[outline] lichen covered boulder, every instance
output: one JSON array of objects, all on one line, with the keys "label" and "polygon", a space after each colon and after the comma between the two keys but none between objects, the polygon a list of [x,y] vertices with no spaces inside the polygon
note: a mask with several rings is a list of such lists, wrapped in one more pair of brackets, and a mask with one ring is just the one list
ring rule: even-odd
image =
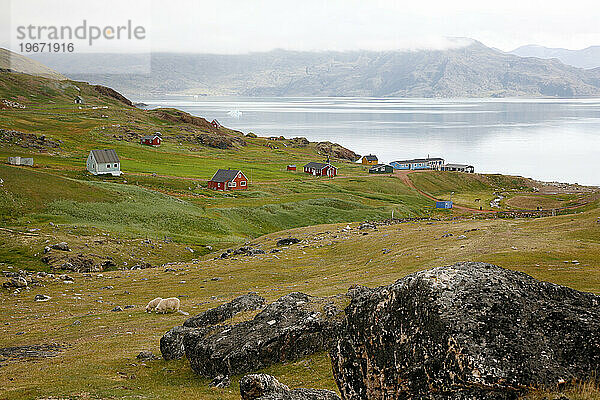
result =
[{"label": "lichen covered boulder", "polygon": [[525,274],[482,263],[469,262],[413,273],[388,286],[349,293],[353,297],[345,312],[344,320],[337,328],[330,352],[335,379],[344,400],[373,399],[514,399],[531,387],[554,387],[564,381],[594,379],[600,367],[600,297],[561,286],[536,280]]},{"label": "lichen covered boulder", "polygon": [[183,340],[186,355],[192,368],[197,374],[211,378],[217,375],[233,375],[255,371],[273,364],[297,359],[304,356],[327,350],[330,337],[330,321],[340,311],[332,304],[322,304],[323,300],[300,293],[290,293],[267,306],[251,320],[241,322],[235,325],[214,327],[210,333],[204,334],[193,332],[186,333]]},{"label": "lichen covered boulder", "polygon": [[185,354],[184,343],[183,339],[186,333],[193,332],[198,336],[202,336],[209,332],[211,326],[224,322],[229,319],[242,312],[260,309],[265,304],[265,299],[255,293],[250,293],[236,297],[231,301],[203,312],[186,320],[182,326],[176,326],[163,335],[160,341],[161,354],[165,360],[169,360],[182,358]]},{"label": "lichen covered boulder", "polygon": [[240,381],[240,394],[242,400],[339,400],[339,396],[332,391],[320,389],[311,389],[299,388],[290,390],[288,386],[280,383],[275,377],[265,374],[251,374],[243,377]]}]

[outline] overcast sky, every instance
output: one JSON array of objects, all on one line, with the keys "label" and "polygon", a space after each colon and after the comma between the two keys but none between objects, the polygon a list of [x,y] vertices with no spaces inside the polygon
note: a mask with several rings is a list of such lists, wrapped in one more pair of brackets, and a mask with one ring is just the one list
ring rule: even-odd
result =
[{"label": "overcast sky", "polygon": [[82,51],[162,51],[228,53],[241,53],[279,48],[298,50],[352,50],[361,49],[378,50],[428,48],[441,48],[454,44],[446,37],[466,37],[476,39],[489,46],[508,51],[525,44],[539,44],[547,46],[577,49],[600,44],[600,7],[597,0],[545,1],[510,0],[500,1],[470,0],[419,1],[353,0],[200,0],[150,1],[126,0],[83,1],[13,0],[0,0],[0,46],[15,48],[16,26],[32,24],[47,25],[77,25],[84,19],[99,26],[123,24],[129,19],[146,28],[147,36],[144,41],[99,41],[89,48],[78,47]]}]

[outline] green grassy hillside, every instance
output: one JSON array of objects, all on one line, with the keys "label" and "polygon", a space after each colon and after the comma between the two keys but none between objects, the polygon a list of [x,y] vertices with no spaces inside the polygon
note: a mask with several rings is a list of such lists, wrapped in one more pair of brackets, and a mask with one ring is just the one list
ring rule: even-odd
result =
[{"label": "green grassy hillside", "polygon": [[[5,292],[0,307],[0,319],[8,322],[0,336],[0,347],[56,342],[68,345],[57,357],[29,361],[7,360],[0,369],[0,398],[25,399],[44,397],[77,398],[82,392],[89,398],[117,398],[179,399],[185,397],[208,399],[239,399],[238,376],[232,377],[233,383],[230,389],[210,389],[207,380],[194,376],[187,360],[141,362],[134,357],[141,351],[148,349],[159,355],[159,338],[170,328],[183,322],[187,317],[177,314],[146,314],[143,309],[148,300],[156,296],[181,296],[183,309],[193,314],[218,305],[239,295],[253,290],[271,301],[289,292],[299,291],[318,296],[326,296],[344,293],[352,283],[372,287],[391,283],[411,272],[465,260],[483,261],[526,272],[539,279],[550,281],[581,290],[600,293],[599,259],[600,249],[597,222],[600,212],[596,209],[578,214],[536,219],[476,219],[412,222],[381,227],[377,230],[356,230],[357,224],[351,224],[352,231],[342,231],[347,224],[323,225],[275,233],[252,240],[252,245],[270,251],[279,237],[291,235],[307,241],[274,254],[235,257],[224,260],[205,259],[171,265],[173,272],[158,268],[135,271],[116,271],[90,275],[74,274],[75,283],[68,285],[59,280],[43,279],[43,285],[14,297]],[[335,389],[328,357],[323,353],[297,361],[273,366],[263,371],[274,375],[292,387],[309,387]],[[589,390],[583,394],[572,393],[578,399],[596,399],[599,392]],[[32,300],[37,293],[52,296],[51,301],[39,303]],[[130,304],[136,307],[124,312],[111,312],[112,307]]]},{"label": "green grassy hillside", "polygon": [[[383,285],[417,270],[468,260],[490,262],[580,290],[600,293],[600,247],[598,189],[571,186],[555,187],[519,177],[426,171],[372,176],[359,164],[333,159],[340,171],[337,178],[320,178],[285,170],[286,164],[325,160],[314,143],[298,146],[298,141],[248,137],[226,128],[216,130],[187,116],[163,119],[160,113],[137,109],[85,83],[53,80],[12,73],[0,73],[0,97],[25,106],[0,109],[0,159],[13,155],[34,157],[34,168],[0,164],[0,268],[11,273],[20,269],[51,270],[42,260],[44,246],[66,240],[73,253],[105,258],[115,262],[112,270],[92,274],[70,273],[76,280],[70,285],[58,279],[40,278],[39,284],[19,293],[0,288],[0,319],[4,322],[0,348],[55,342],[65,346],[57,357],[29,360],[0,359],[0,399],[61,398],[238,399],[238,376],[229,389],[209,389],[208,382],[193,375],[187,361],[139,361],[134,358],[144,348],[158,353],[158,342],[163,333],[186,318],[179,314],[144,314],[143,307],[152,297],[180,296],[183,309],[194,314],[252,290],[271,300],[296,290],[321,297],[344,293],[351,284]],[[274,366],[265,370],[292,387],[335,388],[327,355],[321,353],[298,361]],[[89,149],[114,147],[121,158],[123,177],[94,177],[84,170]],[[248,190],[232,193],[209,191],[207,181],[218,167],[242,169],[251,180]],[[492,213],[477,213],[500,195],[499,210],[574,207],[555,217],[503,219]],[[220,250],[248,242],[267,251],[265,255],[219,259]],[[355,221],[388,219],[393,212],[396,218],[431,217],[360,232]],[[159,131],[166,140],[159,149],[139,145],[138,136]],[[306,242],[275,253],[268,253],[283,235],[302,238]],[[198,139],[204,136],[228,139],[232,144],[225,149],[211,148]],[[428,196],[452,200],[463,208],[438,211]],[[572,398],[599,398],[596,388],[572,389]],[[168,268],[127,269],[133,265],[160,265],[171,261]],[[34,302],[36,293],[52,296],[49,302]],[[110,311],[116,306],[134,305],[123,313]],[[76,94],[85,98],[85,105],[73,104]]]}]

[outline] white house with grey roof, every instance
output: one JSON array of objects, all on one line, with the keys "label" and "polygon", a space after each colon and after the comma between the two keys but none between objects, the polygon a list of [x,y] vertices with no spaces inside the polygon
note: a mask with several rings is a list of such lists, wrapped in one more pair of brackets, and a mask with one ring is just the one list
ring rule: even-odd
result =
[{"label": "white house with grey roof", "polygon": [[122,173],[120,169],[120,160],[114,149],[103,149],[101,150],[91,150],[87,159],[87,170],[94,175],[98,175],[109,174],[113,176],[120,176]]},{"label": "white house with grey roof", "polygon": [[474,168],[472,165],[462,164],[454,164],[448,163],[450,164],[445,164],[442,168],[443,171],[454,171],[459,172],[474,173]]}]

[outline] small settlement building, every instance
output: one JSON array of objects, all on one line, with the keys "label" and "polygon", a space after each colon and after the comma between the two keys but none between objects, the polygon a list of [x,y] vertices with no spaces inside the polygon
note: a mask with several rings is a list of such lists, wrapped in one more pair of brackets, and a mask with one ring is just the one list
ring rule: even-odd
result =
[{"label": "small settlement building", "polygon": [[373,155],[366,155],[362,157],[362,164],[365,165],[376,165],[378,164],[378,160],[377,156]]},{"label": "small settlement building", "polygon": [[390,165],[384,164],[379,164],[370,168],[369,171],[370,174],[390,174],[394,172],[394,168]]},{"label": "small settlement building", "polygon": [[470,173],[474,173],[474,168],[472,165],[460,164],[445,164],[442,168],[443,171],[452,171]]},{"label": "small settlement building", "polygon": [[296,171],[297,169],[296,165],[292,164],[288,165],[287,165],[286,169],[288,170],[286,171]]},{"label": "small settlement building", "polygon": [[337,168],[329,163],[310,162],[304,166],[304,172],[310,174],[314,176],[324,176],[333,177],[337,175]]},{"label": "small settlement building", "polygon": [[427,158],[417,159],[398,161],[394,161],[390,163],[393,168],[401,170],[419,170],[428,169],[437,170],[441,170],[444,164],[444,160],[441,158],[431,158]]},{"label": "small settlement building", "polygon": [[208,183],[208,189],[227,191],[225,190],[242,190],[247,189],[248,185],[248,180],[241,170],[219,169],[213,176]]},{"label": "small settlement building", "polygon": [[161,145],[162,141],[162,139],[160,135],[154,134],[155,135],[150,135],[142,137],[140,142],[142,145],[155,146],[157,147]]},{"label": "small settlement building", "polygon": [[25,158],[17,156],[15,157],[8,157],[8,163],[12,165],[25,166],[33,166],[34,163],[33,158]]},{"label": "small settlement building", "polygon": [[113,176],[120,176],[122,173],[120,169],[120,161],[114,149],[104,149],[100,150],[91,150],[87,159],[87,170],[94,175],[109,174]]},{"label": "small settlement building", "polygon": [[74,98],[74,103],[77,104],[83,104],[85,103],[84,99],[80,96],[79,95]]},{"label": "small settlement building", "polygon": [[218,120],[214,119],[211,122],[211,126],[212,124],[213,128],[217,129],[221,128],[221,125]]}]

